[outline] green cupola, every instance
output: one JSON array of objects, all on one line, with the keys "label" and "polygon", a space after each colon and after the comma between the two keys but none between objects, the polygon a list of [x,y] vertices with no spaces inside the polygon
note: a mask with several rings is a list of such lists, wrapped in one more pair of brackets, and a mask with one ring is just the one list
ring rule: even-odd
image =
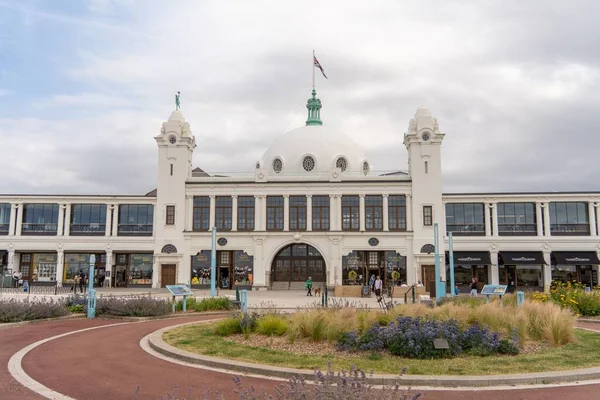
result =
[{"label": "green cupola", "polygon": [[309,99],[306,106],[308,110],[308,118],[306,121],[306,126],[317,125],[322,125],[323,123],[320,118],[320,111],[322,106],[321,104],[321,100],[316,97],[316,91],[313,87],[312,92],[312,98]]}]

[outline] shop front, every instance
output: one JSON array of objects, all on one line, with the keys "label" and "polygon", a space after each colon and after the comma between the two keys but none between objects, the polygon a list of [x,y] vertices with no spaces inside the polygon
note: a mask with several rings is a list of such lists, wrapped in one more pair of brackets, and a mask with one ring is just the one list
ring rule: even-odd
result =
[{"label": "shop front", "polygon": [[551,256],[552,266],[552,280],[563,282],[577,282],[585,285],[589,287],[593,287],[598,285],[597,267],[600,263],[597,253],[593,251],[589,252],[578,252],[570,251],[568,252],[552,252]]},{"label": "shop front", "polygon": [[31,284],[42,285],[56,285],[57,259],[57,253],[20,253],[20,269],[23,281],[27,281]]},{"label": "shop front", "polygon": [[509,294],[516,290],[523,291],[542,291],[544,287],[543,267],[547,265],[542,252],[519,252],[501,251],[498,258],[499,264],[499,283],[508,286],[507,291]]},{"label": "shop front", "polygon": [[112,287],[152,287],[153,265],[153,253],[119,253],[115,255],[115,264],[112,268],[111,279],[111,283]]},{"label": "shop front", "polygon": [[[254,257],[241,250],[232,250],[228,251],[216,251],[216,284],[219,289],[251,289],[253,282],[253,265]],[[200,289],[205,289],[210,288],[211,276],[211,250],[203,250],[191,258],[192,260],[191,277],[190,281],[193,288]]]},{"label": "shop front", "polygon": [[[454,263],[454,273],[455,285],[458,286],[460,293],[469,293],[473,277],[477,279],[478,289],[479,293],[484,285],[489,283],[489,267],[491,264],[491,260],[489,251],[484,252],[466,251],[453,251]],[[449,253],[446,251],[446,282],[447,290],[452,290],[449,286],[450,282]]]},{"label": "shop front", "polygon": [[104,286],[106,274],[106,253],[64,253],[64,268],[62,280],[64,286],[72,285],[76,282],[76,277],[81,276],[82,271],[89,280],[90,255],[95,255],[94,278],[94,286]]},{"label": "shop front", "polygon": [[371,279],[375,279],[378,275],[382,281],[383,287],[403,286],[407,284],[407,257],[402,255],[394,250],[374,251],[359,251],[355,250],[342,257],[342,288],[336,288],[336,295],[354,297],[363,296],[369,292]]}]

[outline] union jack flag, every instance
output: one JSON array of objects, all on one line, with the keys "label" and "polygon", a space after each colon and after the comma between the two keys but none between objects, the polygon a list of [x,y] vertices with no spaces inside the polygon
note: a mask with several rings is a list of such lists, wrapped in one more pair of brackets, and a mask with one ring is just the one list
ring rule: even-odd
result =
[{"label": "union jack flag", "polygon": [[318,68],[326,79],[328,79],[324,71],[324,70],[319,62],[315,56],[313,55],[314,62],[314,66]]}]

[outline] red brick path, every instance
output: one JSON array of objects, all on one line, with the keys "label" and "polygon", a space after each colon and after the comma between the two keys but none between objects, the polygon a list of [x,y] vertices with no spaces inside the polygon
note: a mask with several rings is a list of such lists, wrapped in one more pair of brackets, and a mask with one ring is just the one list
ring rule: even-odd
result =
[{"label": "red brick path", "polygon": [[[139,343],[142,337],[160,328],[189,321],[207,319],[215,316],[199,316],[192,318],[171,319],[109,327],[72,335],[49,342],[31,351],[23,360],[23,368],[34,379],[56,391],[80,400],[100,400],[133,399],[136,386],[140,387],[138,399],[149,399],[154,400],[171,391],[176,383],[180,386],[179,396],[192,400],[187,396],[189,387],[199,396],[205,387],[227,394],[227,398],[236,399],[232,392],[231,375],[178,365],[153,357],[140,348]],[[0,398],[4,400],[41,398],[13,380],[8,373],[7,362],[14,353],[27,345],[47,337],[92,326],[112,324],[119,322],[96,319],[46,322],[15,328],[0,330]],[[600,398],[600,385],[583,385],[569,387],[499,391],[428,391],[424,398],[430,400],[473,400],[520,399],[527,400],[560,399],[578,400]],[[272,388],[277,382],[253,378],[245,378],[244,383],[258,387]],[[600,325],[580,324],[588,328],[600,330]]]}]

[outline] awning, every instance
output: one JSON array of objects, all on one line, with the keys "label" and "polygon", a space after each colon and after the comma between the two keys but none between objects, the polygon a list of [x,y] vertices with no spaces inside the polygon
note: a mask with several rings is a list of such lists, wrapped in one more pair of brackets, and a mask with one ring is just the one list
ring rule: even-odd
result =
[{"label": "awning", "polygon": [[509,252],[499,251],[499,265],[547,265],[544,259],[542,252]]},{"label": "awning", "polygon": [[560,265],[558,264],[566,265],[600,265],[600,260],[598,257],[597,253],[593,251],[589,252],[576,252],[572,251],[570,252],[552,252],[552,265]]},{"label": "awning", "polygon": [[[490,252],[453,252],[454,262],[455,265],[491,265]],[[449,259],[448,255],[445,259]]]}]

